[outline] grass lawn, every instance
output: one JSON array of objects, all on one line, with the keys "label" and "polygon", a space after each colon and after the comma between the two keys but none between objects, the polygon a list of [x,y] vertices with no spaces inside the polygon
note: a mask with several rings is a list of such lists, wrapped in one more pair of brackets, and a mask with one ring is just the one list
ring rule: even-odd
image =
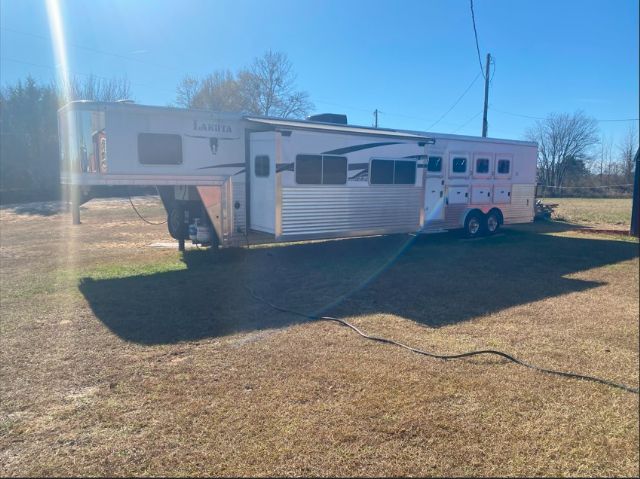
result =
[{"label": "grass lawn", "polygon": [[[452,353],[481,348],[502,349],[534,364],[600,376],[638,387],[638,243],[629,238],[572,232],[565,224],[546,222],[508,228],[495,237],[470,241],[448,234],[415,238],[404,235],[221,251],[213,257],[206,252],[151,248],[149,244],[168,239],[165,227],[140,223],[125,200],[94,200],[83,206],[81,226],[71,227],[69,215],[54,206],[7,208],[0,210],[0,379],[0,475],[363,475],[476,476],[505,475],[637,476],[639,472],[638,396],[597,384],[545,375],[488,356],[447,362],[419,356],[392,346],[366,341],[339,324],[302,319],[272,310],[250,296],[246,287],[280,305],[309,312],[323,312],[349,320],[362,329],[435,352]],[[157,202],[136,198],[141,211],[155,220],[162,219]]]},{"label": "grass lawn", "polygon": [[559,204],[558,208],[554,211],[553,219],[595,227],[604,228],[628,230],[630,226],[631,210],[632,202],[631,198],[620,199],[598,198],[547,198],[543,200],[546,203]]}]

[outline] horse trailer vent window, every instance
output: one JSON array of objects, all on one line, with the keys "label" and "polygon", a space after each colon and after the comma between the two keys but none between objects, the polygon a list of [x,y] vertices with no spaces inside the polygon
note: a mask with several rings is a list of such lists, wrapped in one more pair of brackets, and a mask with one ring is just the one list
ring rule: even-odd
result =
[{"label": "horse trailer vent window", "polygon": [[138,158],[140,163],[146,165],[179,165],[183,163],[182,146],[182,136],[175,134],[140,133],[138,136]]},{"label": "horse trailer vent window", "polygon": [[301,184],[321,184],[322,180],[322,155],[297,155],[295,165],[295,171],[296,183]]},{"label": "horse trailer vent window", "polygon": [[442,170],[442,157],[438,156],[429,156],[428,158],[427,169],[428,172],[441,172]]},{"label": "horse trailer vent window", "polygon": [[416,178],[416,161],[400,161],[395,161],[395,165],[394,184],[415,184]]},{"label": "horse trailer vent window", "polygon": [[497,173],[500,174],[505,175],[510,173],[510,160],[506,159],[499,159],[497,163]]},{"label": "horse trailer vent window", "polygon": [[476,173],[482,174],[486,174],[489,173],[489,167],[490,163],[489,159],[485,158],[478,158],[476,161]]},{"label": "horse trailer vent window", "polygon": [[322,161],[323,161],[322,172],[322,184],[346,184],[347,180],[347,158],[339,156],[323,156]]},{"label": "horse trailer vent window", "polygon": [[463,157],[454,157],[452,161],[452,169],[453,173],[466,173],[467,169],[467,158]]},{"label": "horse trailer vent window", "polygon": [[389,160],[375,159],[371,161],[370,184],[415,184],[416,176],[416,161]]},{"label": "horse trailer vent window", "polygon": [[265,155],[259,155],[255,157],[254,167],[255,177],[268,177],[270,173],[270,166],[269,156]]}]

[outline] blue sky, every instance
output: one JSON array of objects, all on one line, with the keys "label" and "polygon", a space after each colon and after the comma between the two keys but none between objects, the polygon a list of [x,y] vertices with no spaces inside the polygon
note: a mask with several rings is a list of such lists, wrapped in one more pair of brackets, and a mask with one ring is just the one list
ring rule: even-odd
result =
[{"label": "blue sky", "polygon": [[[309,92],[318,112],[344,112],[354,124],[371,124],[373,109],[380,109],[380,126],[479,135],[482,121],[483,81],[480,76],[455,108],[436,124],[480,72],[468,0],[374,1],[320,0],[72,0],[61,1],[71,73],[127,77],[131,83],[134,97],[138,103],[166,105],[174,101],[176,85],[185,73],[200,76],[217,69],[238,69],[269,48],[287,53],[296,70],[298,87]],[[572,112],[579,109],[598,119],[639,118],[638,0],[474,0],[481,55],[491,52],[496,60],[490,95],[489,136],[520,139],[534,120],[523,116],[542,117],[551,112]],[[29,75],[45,81],[55,78],[56,66],[44,0],[0,0],[0,79],[3,86]],[[630,122],[600,122],[601,132],[616,139],[626,131]]]}]

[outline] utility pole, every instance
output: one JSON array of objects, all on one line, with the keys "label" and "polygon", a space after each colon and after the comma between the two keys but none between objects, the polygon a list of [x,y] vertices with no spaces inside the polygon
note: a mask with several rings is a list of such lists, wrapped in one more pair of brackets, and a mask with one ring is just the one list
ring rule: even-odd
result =
[{"label": "utility pole", "polygon": [[489,52],[486,57],[485,80],[484,107],[483,120],[482,133],[482,137],[486,137],[487,135],[488,124],[487,119],[488,102],[489,86],[489,75],[491,58],[491,54]]},{"label": "utility pole", "polygon": [[378,109],[375,109],[373,113],[374,115],[374,127],[377,128],[378,128],[378,113],[379,113]]},{"label": "utility pole", "polygon": [[634,158],[635,166],[634,182],[631,223],[630,232],[631,236],[640,237],[640,163],[640,147],[636,153]]}]

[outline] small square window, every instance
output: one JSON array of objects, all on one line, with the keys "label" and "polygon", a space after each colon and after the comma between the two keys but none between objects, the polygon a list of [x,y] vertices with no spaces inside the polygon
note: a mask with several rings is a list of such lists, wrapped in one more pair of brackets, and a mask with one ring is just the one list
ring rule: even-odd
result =
[{"label": "small square window", "polygon": [[396,160],[395,163],[394,184],[415,184],[416,178],[416,161],[406,161]]},{"label": "small square window", "polygon": [[506,159],[499,159],[497,163],[497,173],[500,174],[505,175],[510,173],[510,160]]},{"label": "small square window", "polygon": [[429,156],[428,158],[427,167],[427,171],[430,172],[441,172],[442,170],[442,157],[438,156]]},{"label": "small square window", "polygon": [[452,161],[452,172],[455,173],[466,173],[467,169],[467,158],[463,157],[454,157]]},{"label": "small square window", "polygon": [[480,158],[476,159],[476,173],[481,174],[485,174],[489,173],[489,166],[490,162],[489,159],[485,158]]},{"label": "small square window", "polygon": [[322,184],[322,157],[319,155],[297,155],[295,163],[295,169],[296,183],[301,184]]},{"label": "small square window", "polygon": [[254,171],[256,177],[268,177],[270,173],[270,164],[269,157],[265,155],[259,155],[255,157]]},{"label": "small square window", "polygon": [[371,160],[370,183],[373,184],[393,184],[394,174],[394,160],[376,160]]},{"label": "small square window", "polygon": [[340,156],[323,156],[322,184],[346,184],[347,180],[347,158]]}]

